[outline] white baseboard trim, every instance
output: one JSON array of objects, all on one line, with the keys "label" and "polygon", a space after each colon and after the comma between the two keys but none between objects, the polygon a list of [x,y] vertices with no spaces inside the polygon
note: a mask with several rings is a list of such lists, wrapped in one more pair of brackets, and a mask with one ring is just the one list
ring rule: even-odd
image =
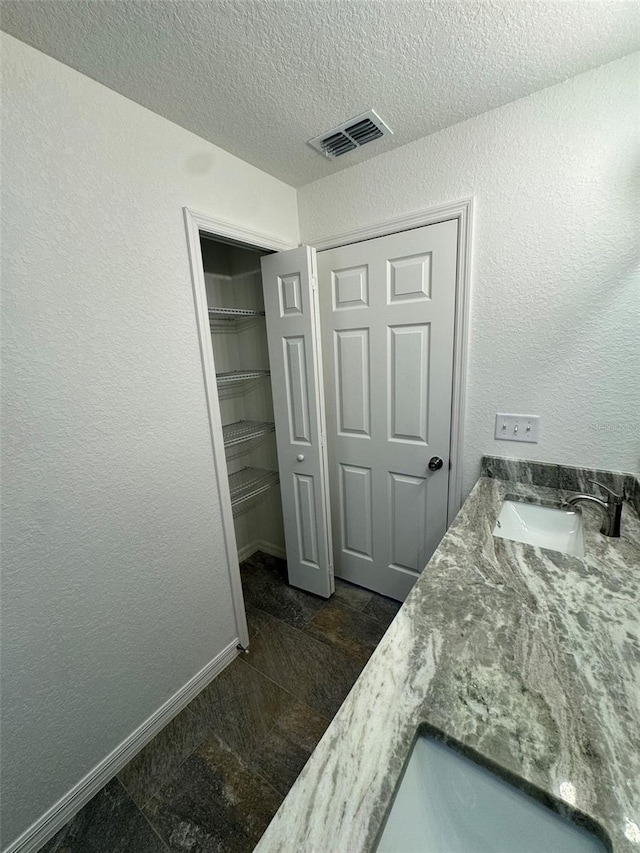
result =
[{"label": "white baseboard trim", "polygon": [[258,551],[261,551],[275,557],[286,559],[286,550],[282,547],[269,542],[265,540],[255,540],[238,551],[238,559],[240,563]]},{"label": "white baseboard trim", "polygon": [[60,829],[162,729],[175,716],[238,655],[239,640],[236,638],[168,700],[105,758],[39,819],[20,836],[1,852],[3,853],[34,853]]},{"label": "white baseboard trim", "polygon": [[258,550],[258,544],[254,541],[245,546],[238,550],[238,560],[240,563],[242,562],[251,556]]},{"label": "white baseboard trim", "polygon": [[269,542],[265,540],[259,540],[257,544],[258,545],[257,550],[260,550],[269,555],[286,560],[286,550],[282,547]]}]

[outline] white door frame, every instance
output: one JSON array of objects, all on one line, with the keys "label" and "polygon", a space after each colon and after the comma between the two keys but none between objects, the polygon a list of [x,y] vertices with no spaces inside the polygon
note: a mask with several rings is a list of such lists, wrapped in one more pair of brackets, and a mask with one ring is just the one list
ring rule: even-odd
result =
[{"label": "white door frame", "polygon": [[464,426],[469,325],[472,252],[472,234],[474,199],[472,197],[439,205],[319,240],[308,241],[317,251],[334,248],[436,223],[451,220],[458,220],[458,247],[454,331],[454,348],[450,446],[450,458],[447,527],[452,523],[462,503]]},{"label": "white door frame", "polygon": [[249,641],[230,496],[228,489],[221,487],[227,476],[227,470],[214,360],[210,337],[208,306],[199,234],[203,232],[214,238],[227,238],[254,248],[279,251],[295,248],[296,244],[289,243],[272,236],[251,230],[183,207],[201,358],[205,389],[217,487],[222,517],[224,542],[234,610],[240,643],[247,648]]}]

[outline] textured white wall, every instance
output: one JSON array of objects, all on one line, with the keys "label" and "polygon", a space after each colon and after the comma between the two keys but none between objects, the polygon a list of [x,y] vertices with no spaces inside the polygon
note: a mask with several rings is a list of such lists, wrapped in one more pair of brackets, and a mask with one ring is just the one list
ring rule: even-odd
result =
[{"label": "textured white wall", "polygon": [[[308,243],[432,205],[472,195],[476,198],[472,309],[466,428],[465,486],[468,491],[477,476],[480,457],[484,453],[633,471],[640,469],[640,280],[638,273],[638,215],[640,160],[639,54],[635,54],[303,187],[298,193],[302,240]],[[494,418],[496,411],[541,414],[541,437],[538,445],[493,441]]]},{"label": "textured white wall", "polygon": [[3,846],[9,844],[236,636],[224,553],[182,213],[182,205],[298,242],[295,190],[11,37],[2,36],[3,64],[3,320],[3,604]]}]

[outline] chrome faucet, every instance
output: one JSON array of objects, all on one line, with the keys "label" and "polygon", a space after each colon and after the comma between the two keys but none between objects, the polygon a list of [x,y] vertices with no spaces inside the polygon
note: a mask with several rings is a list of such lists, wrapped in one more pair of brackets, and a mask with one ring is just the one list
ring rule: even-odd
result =
[{"label": "chrome faucet", "polygon": [[586,494],[578,494],[567,500],[567,506],[573,506],[581,502],[594,504],[599,507],[603,514],[603,523],[600,531],[603,535],[611,537],[620,537],[620,528],[623,503],[623,496],[615,493],[607,487],[596,481],[590,480],[590,482],[602,489],[607,493],[608,499],[604,500],[595,496]]}]

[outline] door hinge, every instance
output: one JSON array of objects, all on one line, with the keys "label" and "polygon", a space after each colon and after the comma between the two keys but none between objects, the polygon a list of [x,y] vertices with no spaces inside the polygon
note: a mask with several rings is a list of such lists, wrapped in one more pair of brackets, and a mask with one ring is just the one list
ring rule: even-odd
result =
[{"label": "door hinge", "polygon": [[311,287],[313,291],[317,290],[317,279],[315,276],[311,276]]},{"label": "door hinge", "polygon": [[320,443],[323,448],[326,446],[326,441],[325,436],[324,434],[320,434]]}]

